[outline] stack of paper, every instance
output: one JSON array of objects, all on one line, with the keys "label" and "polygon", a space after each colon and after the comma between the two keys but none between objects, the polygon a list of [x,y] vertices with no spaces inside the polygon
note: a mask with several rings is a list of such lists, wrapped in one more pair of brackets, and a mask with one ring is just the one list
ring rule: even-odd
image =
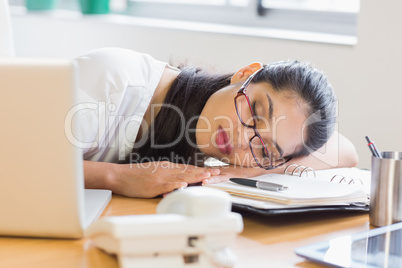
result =
[{"label": "stack of paper", "polygon": [[[287,175],[272,174],[268,174],[256,177],[250,179],[270,182],[283,185],[289,188],[283,191],[272,191],[264,190],[253,187],[237,184],[230,181],[216,184],[209,184],[204,186],[212,187],[223,190],[231,194],[234,206],[248,206],[255,209],[270,210],[280,209],[282,211],[293,208],[303,208],[302,211],[308,211],[309,209],[330,210],[338,209],[339,211],[352,206],[354,210],[368,210],[370,182],[370,171],[346,168],[321,171],[316,171],[316,178],[299,177]],[[342,171],[344,175],[333,178],[336,175],[342,174]]]}]

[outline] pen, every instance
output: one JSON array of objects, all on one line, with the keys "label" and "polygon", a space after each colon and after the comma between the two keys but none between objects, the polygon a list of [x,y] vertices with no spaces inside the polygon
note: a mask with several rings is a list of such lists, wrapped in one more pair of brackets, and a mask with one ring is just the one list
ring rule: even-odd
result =
[{"label": "pen", "polygon": [[366,137],[365,137],[368,143],[369,148],[372,153],[373,156],[378,158],[382,158],[381,154],[380,153],[377,149],[374,144],[369,138],[367,135]]},{"label": "pen", "polygon": [[230,182],[231,181],[238,184],[243,185],[254,187],[260,189],[271,191],[281,191],[289,189],[288,187],[283,185],[269,182],[256,180],[249,179],[235,178],[230,178]]}]

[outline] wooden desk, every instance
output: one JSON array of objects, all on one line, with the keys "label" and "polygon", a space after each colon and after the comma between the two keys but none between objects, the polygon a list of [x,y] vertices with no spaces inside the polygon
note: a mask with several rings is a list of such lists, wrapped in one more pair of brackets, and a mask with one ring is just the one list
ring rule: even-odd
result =
[{"label": "wooden desk", "polygon": [[[249,214],[243,214],[244,230],[232,248],[239,260],[235,268],[284,267],[293,267],[316,268],[322,266],[306,261],[294,254],[294,248],[339,236],[367,230],[371,227],[368,222],[368,214],[332,213],[322,213],[313,215],[292,215],[277,217],[265,217]],[[41,239],[9,238],[1,237],[0,242],[0,267],[58,267],[75,268],[94,267],[98,268],[105,267],[118,267],[117,259],[95,248],[89,239],[73,240]],[[160,199],[132,199],[114,195],[110,203],[104,212],[102,216],[137,214],[153,214]]]}]

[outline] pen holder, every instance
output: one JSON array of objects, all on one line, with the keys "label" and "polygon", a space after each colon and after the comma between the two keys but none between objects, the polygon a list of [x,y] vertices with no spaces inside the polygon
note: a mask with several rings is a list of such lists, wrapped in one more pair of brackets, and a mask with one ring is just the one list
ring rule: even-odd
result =
[{"label": "pen holder", "polygon": [[402,221],[402,152],[381,152],[382,158],[372,156],[371,190],[370,197],[370,210],[369,214],[370,224],[377,226],[383,226]]}]

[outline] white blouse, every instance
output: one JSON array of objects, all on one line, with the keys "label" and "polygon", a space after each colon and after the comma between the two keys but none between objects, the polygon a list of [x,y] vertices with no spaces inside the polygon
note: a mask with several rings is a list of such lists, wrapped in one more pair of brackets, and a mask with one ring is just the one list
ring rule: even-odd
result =
[{"label": "white blouse", "polygon": [[73,119],[73,132],[79,147],[83,149],[84,159],[93,161],[108,162],[115,162],[126,159],[131,151],[144,115],[167,64],[157,60],[148,55],[121,48],[105,48],[95,50],[80,56],[73,61],[78,71],[78,84],[77,103]]}]

